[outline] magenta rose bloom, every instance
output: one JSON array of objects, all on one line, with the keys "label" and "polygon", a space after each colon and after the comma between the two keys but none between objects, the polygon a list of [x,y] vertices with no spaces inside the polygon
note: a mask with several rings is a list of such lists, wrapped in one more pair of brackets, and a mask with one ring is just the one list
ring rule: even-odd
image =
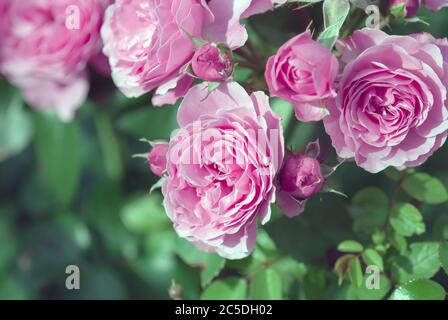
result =
[{"label": "magenta rose bloom", "polygon": [[195,79],[188,75],[186,70],[191,61],[196,49],[192,39],[197,38],[211,42],[224,43],[233,49],[244,45],[247,39],[247,33],[244,27],[240,24],[240,20],[273,8],[274,4],[273,0],[207,0],[117,0],[107,11],[104,25],[101,32],[104,43],[104,53],[108,56],[112,71],[112,78],[119,89],[128,97],[137,97],[151,91],[156,90],[153,100],[153,105],[173,104],[190,89]]},{"label": "magenta rose bloom", "polygon": [[253,250],[257,233],[257,222],[266,223],[270,218],[270,205],[275,199],[275,191],[274,180],[283,158],[283,136],[280,119],[270,109],[268,97],[263,92],[255,92],[250,97],[238,83],[224,83],[210,94],[207,83],[195,86],[185,96],[178,113],[179,131],[171,136],[167,161],[167,177],[162,188],[165,209],[178,234],[197,245],[200,249],[216,253],[228,259],[238,259],[248,256]]},{"label": "magenta rose bloom", "polygon": [[75,111],[84,101],[88,93],[89,85],[86,68],[91,58],[101,53],[101,42],[99,33],[102,22],[104,11],[109,1],[101,0],[0,0],[0,72],[11,82],[22,90],[24,97],[29,105],[38,109],[52,108],[56,110],[61,119],[67,121],[72,119]]},{"label": "magenta rose bloom", "polygon": [[326,48],[312,39],[310,31],[306,31],[290,40],[281,47],[276,55],[271,57],[268,61],[265,76],[271,96],[279,97],[290,102],[294,105],[296,117],[301,121],[318,121],[323,119],[328,113],[326,107],[327,98],[334,96],[333,83],[337,75],[339,66],[337,59],[328,48]]},{"label": "magenta rose bloom", "polygon": [[438,149],[443,145],[446,139],[448,126],[447,87],[448,55],[442,41],[437,41],[429,36],[416,35],[412,36],[390,36],[380,30],[364,29],[356,32],[350,37],[339,42],[338,48],[346,65],[339,84],[337,98],[330,99],[329,106],[330,115],[324,119],[325,127],[339,156],[345,159],[354,158],[357,164],[369,172],[376,173],[390,166],[400,169],[417,166],[423,163]]},{"label": "magenta rose bloom", "polygon": [[424,0],[424,3],[427,8],[432,11],[437,11],[445,7],[448,7],[448,0]]},{"label": "magenta rose bloom", "polygon": [[156,175],[160,177],[161,177],[166,169],[167,165],[167,160],[168,144],[164,143],[156,143],[158,144],[154,144],[149,154],[148,155],[148,163],[151,171]]},{"label": "magenta rose bloom", "polygon": [[232,75],[233,69],[231,52],[229,48],[223,48],[215,44],[205,44],[197,49],[193,57],[191,66],[193,71],[196,76],[205,81],[218,82],[222,82],[228,79]]},{"label": "magenta rose bloom", "polygon": [[284,214],[289,217],[295,217],[304,211],[307,200],[311,198],[321,191],[326,181],[321,169],[321,164],[318,158],[320,151],[319,141],[308,144],[305,152],[291,155],[287,158],[280,172],[278,181],[277,200],[278,205]]}]

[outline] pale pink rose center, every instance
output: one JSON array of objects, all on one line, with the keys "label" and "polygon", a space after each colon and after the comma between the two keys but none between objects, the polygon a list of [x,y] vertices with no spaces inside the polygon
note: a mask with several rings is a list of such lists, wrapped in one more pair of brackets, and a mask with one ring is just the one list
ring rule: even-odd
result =
[{"label": "pale pink rose center", "polygon": [[156,9],[154,7],[151,3],[144,1],[140,1],[135,4],[130,4],[119,7],[120,12],[115,13],[114,27],[118,50],[120,51],[120,55],[124,60],[141,61],[147,58],[148,54],[148,50],[151,46],[153,44],[156,32],[158,30],[159,20]]},{"label": "pale pink rose center", "polygon": [[[373,83],[371,78],[363,79],[354,82],[346,88],[345,105],[351,107],[346,109],[346,116],[354,120],[354,132],[358,131],[366,141],[372,142],[379,141],[387,142],[389,146],[395,145],[401,142],[411,130],[424,122],[431,105],[432,96],[428,90],[415,80],[405,75],[393,73],[386,71],[381,71],[373,75],[375,81]],[[391,83],[396,84],[391,87]]]}]

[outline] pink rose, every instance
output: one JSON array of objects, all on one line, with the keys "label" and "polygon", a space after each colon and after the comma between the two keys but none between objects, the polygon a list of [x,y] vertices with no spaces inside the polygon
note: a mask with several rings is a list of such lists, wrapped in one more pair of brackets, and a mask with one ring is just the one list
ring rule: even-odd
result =
[{"label": "pink rose", "polygon": [[338,48],[342,55],[342,60],[347,64],[340,81],[337,98],[331,99],[329,105],[330,116],[324,119],[325,127],[339,156],[346,159],[354,158],[358,165],[370,172],[376,173],[390,166],[400,169],[417,166],[423,163],[438,149],[443,145],[447,137],[448,121],[447,99],[448,71],[448,58],[445,41],[437,41],[429,36],[418,35],[412,36],[390,36],[381,31],[367,28],[356,32],[350,37],[339,42]]},{"label": "pink rose", "polygon": [[326,102],[328,98],[334,96],[333,83],[337,75],[339,66],[338,61],[331,51],[313,40],[309,31],[307,31],[290,40],[281,47],[276,55],[271,57],[268,61],[265,76],[269,88],[270,94],[288,101],[294,104],[297,118],[301,121],[318,121],[324,118],[328,113],[326,109]]},{"label": "pink rose", "polygon": [[169,144],[167,171],[167,177],[162,189],[166,211],[180,237],[188,239],[204,250],[217,253],[227,259],[238,259],[248,256],[253,249],[257,233],[257,219],[263,224],[270,220],[270,205],[275,199],[274,179],[283,159],[283,137],[280,120],[270,109],[268,97],[261,92],[255,92],[250,97],[238,83],[225,83],[210,93],[207,84],[203,83],[192,88],[185,97],[178,112],[179,131],[173,135]]},{"label": "pink rose", "polygon": [[448,7],[448,0],[424,0],[425,5],[428,9],[433,11],[437,11],[445,7]]},{"label": "pink rose", "polygon": [[[101,32],[104,43],[103,53],[108,56],[112,71],[112,77],[115,83],[124,94],[129,97],[138,97],[159,87],[159,94],[165,94],[169,91],[175,89],[180,83],[184,84],[178,95],[183,95],[193,82],[194,78],[181,74],[181,69],[190,61],[194,51],[194,45],[190,37],[202,37],[204,25],[214,18],[204,2],[197,0],[173,0],[169,1],[153,0],[118,0],[107,9],[105,21]],[[182,83],[182,80],[187,77],[188,81]]]},{"label": "pink rose", "polygon": [[192,38],[199,38],[210,42],[224,43],[233,49],[244,45],[247,39],[247,33],[244,27],[239,23],[241,19],[272,9],[274,4],[273,0],[210,0],[118,0],[107,9],[105,21],[101,33],[105,44],[103,52],[108,56],[112,70],[112,77],[118,88],[128,97],[137,97],[156,89],[152,104],[157,106],[175,103],[177,99],[183,96],[193,84],[194,78],[186,74],[186,70],[191,61],[195,51],[195,47]]},{"label": "pink rose", "polygon": [[391,0],[391,4],[390,5],[392,9],[397,8],[398,8],[403,5],[404,12],[403,13],[405,18],[409,18],[415,16],[415,15],[418,11],[420,7],[420,0]]},{"label": "pink rose", "polygon": [[148,155],[148,163],[150,167],[150,170],[156,175],[160,177],[161,177],[166,169],[167,165],[167,160],[168,144],[164,143],[157,143],[159,144],[154,144],[149,154]]},{"label": "pink rose", "polygon": [[277,199],[279,206],[283,213],[289,217],[296,216],[304,211],[307,200],[313,197],[323,188],[325,181],[321,168],[321,164],[317,158],[320,152],[319,142],[309,143],[306,152],[294,155],[292,155],[286,160],[279,174],[279,183]]},{"label": "pink rose", "polygon": [[211,24],[207,25],[205,31],[209,38],[208,40],[220,43],[225,43],[233,49],[243,46],[247,40],[248,36],[245,26],[240,23],[241,19],[245,19],[257,14],[263,13],[267,11],[273,10],[275,5],[284,4],[288,0],[214,0],[210,0],[208,6],[215,16],[214,20]]},{"label": "pink rose", "polygon": [[86,70],[87,65],[90,59],[101,51],[101,43],[99,32],[102,22],[103,14],[108,1],[100,0],[26,0],[0,0],[0,72],[10,81],[21,89],[28,104],[38,109],[53,108],[59,114],[60,118],[67,121],[72,119],[75,111],[84,101],[88,93],[89,87]]},{"label": "pink rose", "polygon": [[220,82],[227,80],[231,76],[233,71],[232,56],[230,49],[220,47],[215,44],[205,44],[196,50],[192,60],[192,69],[196,76],[205,81]]}]

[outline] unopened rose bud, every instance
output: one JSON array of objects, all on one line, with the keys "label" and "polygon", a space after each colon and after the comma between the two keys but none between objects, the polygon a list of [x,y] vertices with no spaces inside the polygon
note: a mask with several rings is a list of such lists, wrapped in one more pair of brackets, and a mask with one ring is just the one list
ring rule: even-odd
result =
[{"label": "unopened rose bud", "polygon": [[391,0],[391,12],[392,12],[394,16],[406,18],[410,18],[414,16],[418,11],[420,7],[420,0]]},{"label": "unopened rose bud", "polygon": [[309,199],[318,193],[323,187],[325,180],[322,174],[319,161],[315,158],[303,155],[294,155],[287,159],[280,175],[280,182],[282,191],[289,193],[294,198],[300,200]]},{"label": "unopened rose bud", "polygon": [[231,52],[229,48],[222,47],[212,43],[203,45],[196,50],[192,60],[192,69],[196,76],[205,81],[216,82],[221,82],[227,80],[231,75],[233,71]]},{"label": "unopened rose bud", "polygon": [[166,169],[167,163],[168,144],[162,144],[155,144],[152,149],[148,156],[148,163],[151,170],[154,174],[161,177]]}]

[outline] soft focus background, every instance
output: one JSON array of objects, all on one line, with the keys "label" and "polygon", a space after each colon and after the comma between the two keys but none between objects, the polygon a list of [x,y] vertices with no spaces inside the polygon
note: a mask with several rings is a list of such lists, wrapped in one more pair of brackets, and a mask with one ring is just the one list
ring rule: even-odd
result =
[{"label": "soft focus background", "polygon": [[[398,237],[392,245],[398,248],[395,255],[383,257],[386,273],[382,278],[382,290],[373,292],[355,288],[359,273],[355,266],[340,286],[333,266],[342,253],[336,249],[341,241],[354,240],[381,251],[381,236],[383,195],[378,189],[357,193],[367,187],[379,187],[389,198],[394,189],[396,172],[372,175],[351,164],[343,164],[331,181],[334,188],[348,194],[348,199],[334,194],[323,194],[310,201],[304,214],[292,220],[281,216],[275,207],[273,219],[259,235],[256,249],[252,257],[239,261],[227,261],[215,255],[202,253],[175,234],[161,204],[163,199],[158,191],[149,196],[150,187],[158,180],[149,171],[144,159],[132,157],[149,151],[149,146],[138,139],[168,139],[172,130],[176,128],[176,107],[152,108],[149,95],[138,99],[127,99],[115,89],[111,81],[93,73],[90,98],[79,111],[74,122],[63,125],[54,114],[32,110],[24,104],[18,91],[0,78],[0,299],[115,299],[222,298],[347,299],[387,297],[393,287],[414,273],[423,278],[432,277],[448,291],[448,276],[435,265],[432,248],[423,244],[448,238],[448,212],[446,204],[430,205],[416,202],[423,216],[427,231],[421,235],[407,238],[408,243],[421,243],[402,250],[406,239]],[[311,9],[296,11],[285,9],[252,18],[248,23],[251,41],[264,60],[285,41],[306,28],[311,17],[318,29],[322,10],[318,5]],[[310,140],[320,137],[328,154],[329,163],[335,163],[334,152],[328,145],[321,124],[300,124],[293,118],[290,105],[275,99],[272,104],[275,111],[283,115],[287,145],[298,151]],[[448,37],[448,9],[437,13],[421,12],[430,26],[420,23],[393,23],[386,31],[393,34],[407,34],[417,31],[429,31],[437,37]],[[447,144],[418,171],[429,173],[448,185]],[[81,290],[70,291],[65,288],[65,267],[72,264],[79,266],[81,273]],[[249,82],[256,88],[263,73],[253,75],[249,70],[239,68],[235,77],[242,82]],[[397,189],[397,198],[410,199],[402,189]],[[422,228],[419,220],[408,228]],[[377,228],[372,238],[371,228]]]}]

